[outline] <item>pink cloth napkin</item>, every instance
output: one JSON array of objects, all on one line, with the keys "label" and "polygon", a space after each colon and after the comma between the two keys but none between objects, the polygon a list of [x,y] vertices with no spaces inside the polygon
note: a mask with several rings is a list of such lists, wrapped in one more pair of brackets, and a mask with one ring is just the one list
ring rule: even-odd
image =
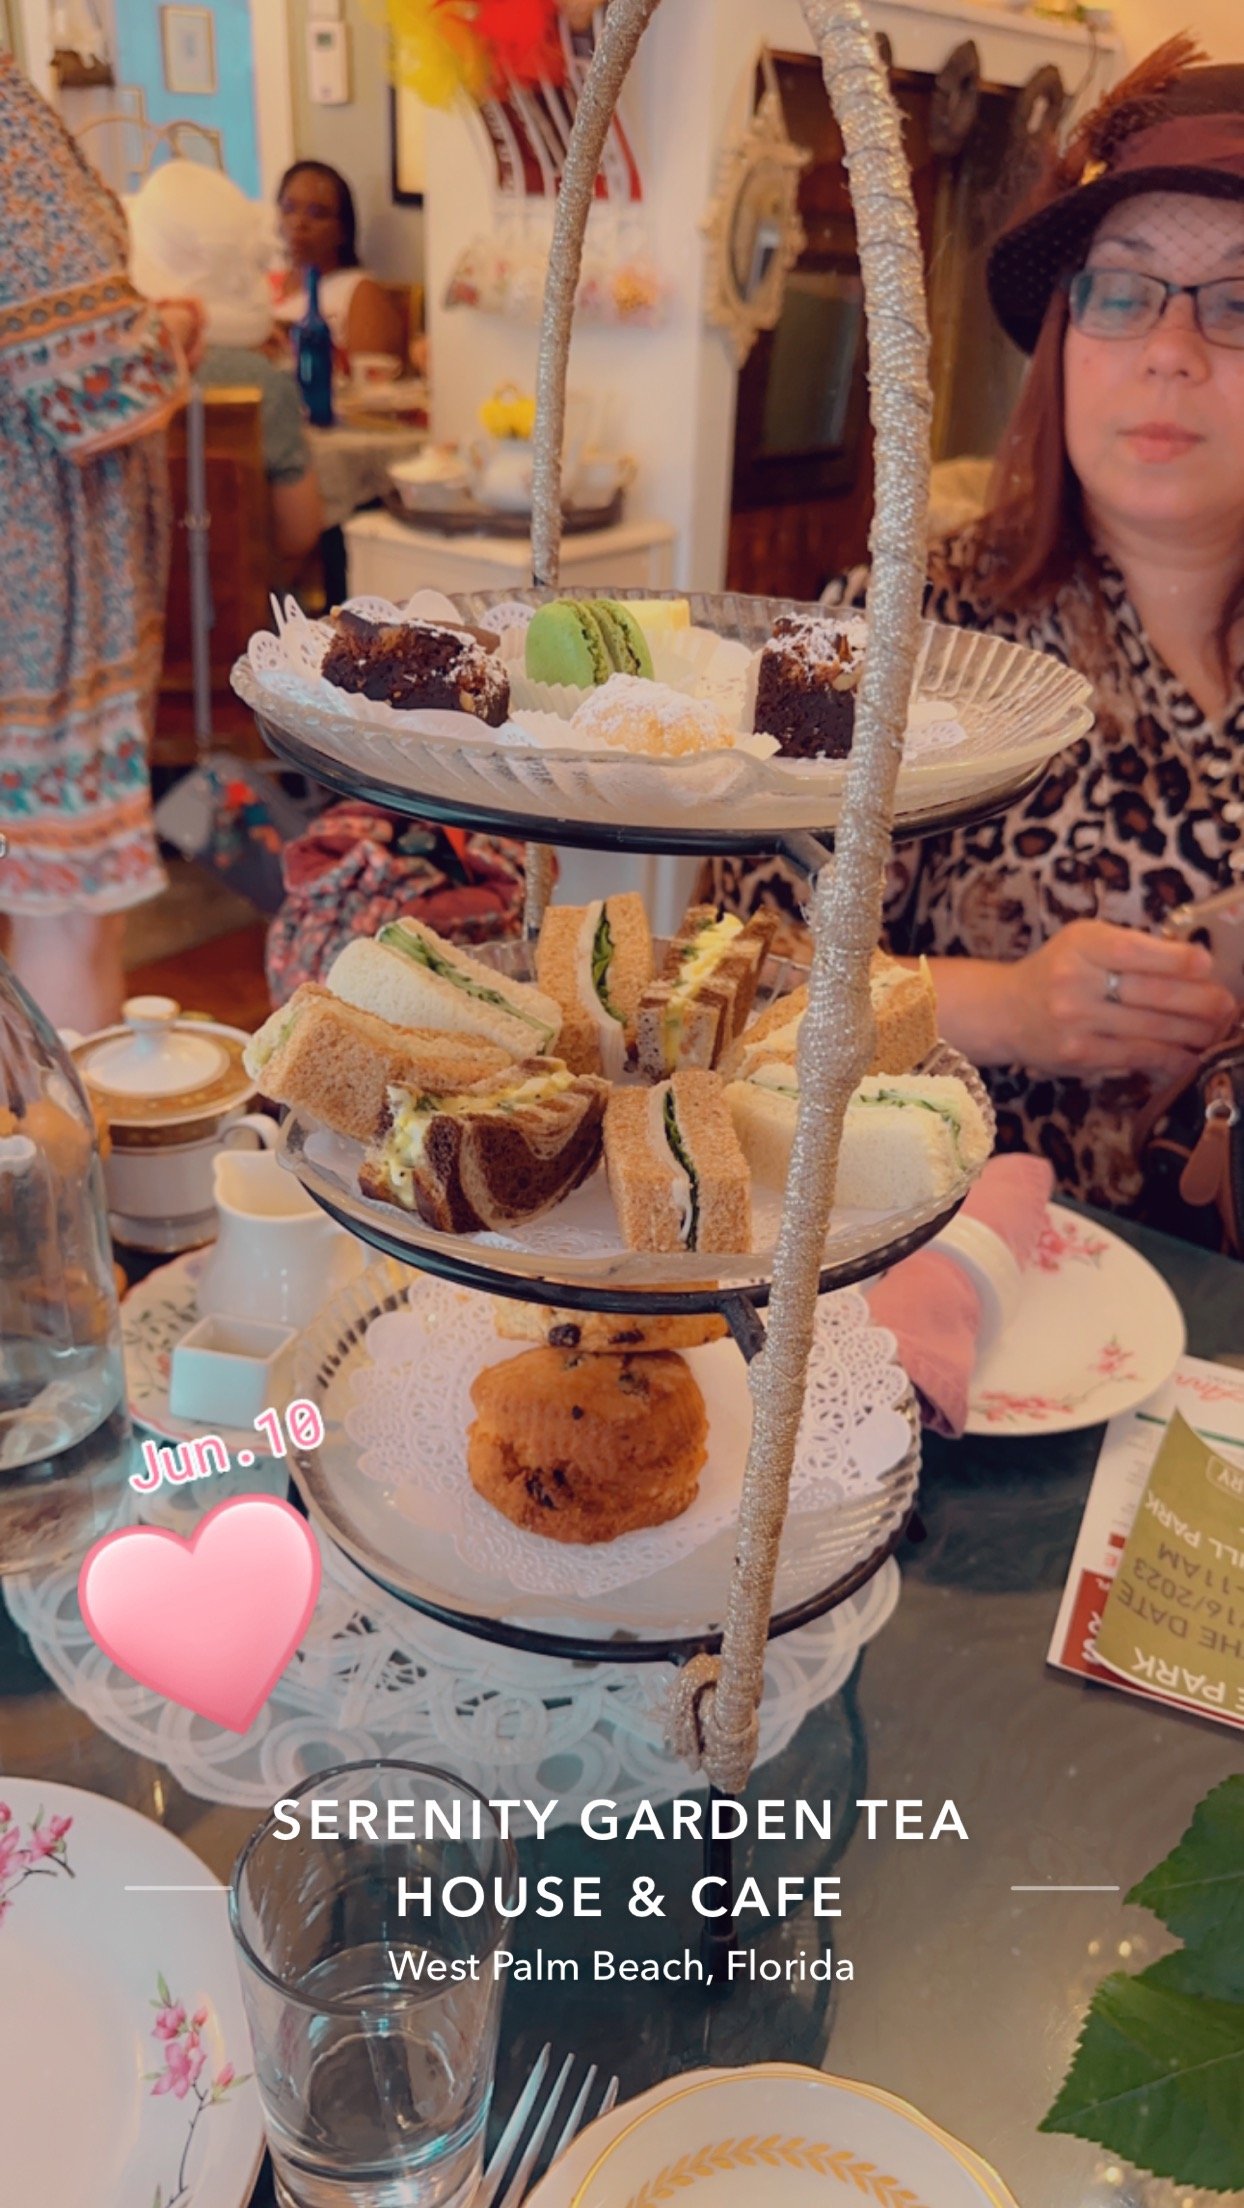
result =
[{"label": "pink cloth napkin", "polygon": [[[925,1423],[943,1436],[958,1437],[964,1430],[981,1316],[980,1297],[971,1279],[952,1257],[933,1244],[901,1262],[868,1292],[872,1319],[896,1334],[900,1361],[916,1389]],[[1032,1261],[1053,1187],[1053,1170],[1045,1160],[1018,1152],[991,1159],[962,1208],[964,1216],[976,1218],[1003,1239],[1022,1268]]]}]

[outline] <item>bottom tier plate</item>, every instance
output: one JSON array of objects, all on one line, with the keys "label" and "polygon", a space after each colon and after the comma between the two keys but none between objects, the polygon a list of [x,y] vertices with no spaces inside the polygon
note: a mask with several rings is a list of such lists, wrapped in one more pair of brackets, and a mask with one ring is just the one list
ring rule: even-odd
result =
[{"label": "bottom tier plate", "polygon": [[[298,1394],[317,1403],[326,1429],[321,1448],[296,1455],[291,1466],[309,1511],[346,1553],[383,1585],[434,1616],[505,1642],[645,1658],[708,1642],[720,1630],[736,1541],[732,1502],[741,1488],[752,1419],[744,1365],[727,1341],[690,1354],[710,1406],[710,1464],[717,1529],[689,1548],[685,1531],[672,1543],[670,1560],[646,1552],[642,1574],[607,1586],[581,1562],[592,1553],[519,1536],[549,1558],[549,1585],[541,1589],[539,1570],[515,1569],[485,1540],[475,1547],[446,1488],[446,1465],[460,1461],[463,1501],[474,1504],[466,1473],[466,1417],[461,1398],[470,1373],[470,1355],[445,1379],[430,1361],[426,1391],[411,1398],[405,1471],[377,1470],[374,1451],[360,1445],[357,1415],[362,1377],[374,1364],[368,1331],[385,1315],[405,1312],[408,1299],[424,1299],[442,1329],[454,1330],[454,1312],[442,1307],[463,1293],[416,1279],[396,1264],[382,1263],[342,1293],[300,1341],[295,1372]],[[801,1448],[826,1479],[789,1521],[778,1568],[773,1621],[780,1632],[832,1606],[875,1571],[900,1539],[914,1501],[920,1461],[919,1428],[910,1392],[887,1357],[890,1338],[864,1326],[869,1343],[834,1349],[834,1313],[824,1304],[819,1324],[828,1342],[818,1382],[810,1389]],[[869,1431],[887,1420],[904,1428],[881,1458],[890,1468],[869,1478],[831,1473],[845,1425],[867,1447]],[[516,1347],[497,1338],[479,1360],[497,1363]],[[864,1367],[883,1371],[879,1384],[859,1379]]]}]

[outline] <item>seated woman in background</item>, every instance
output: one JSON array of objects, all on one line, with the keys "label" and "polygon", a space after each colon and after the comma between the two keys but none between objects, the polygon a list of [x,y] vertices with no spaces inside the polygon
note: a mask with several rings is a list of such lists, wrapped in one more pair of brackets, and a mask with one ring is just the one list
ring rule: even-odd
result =
[{"label": "seated woman in background", "polygon": [[348,356],[367,354],[392,357],[405,370],[405,333],[399,311],[379,283],[359,264],[355,202],[348,183],[334,168],[317,162],[302,161],[288,169],[278,188],[277,206],[281,235],[291,266],[276,311],[280,322],[291,326],[303,319],[308,309],[307,272],[314,267],[320,274],[319,302],[336,346]]},{"label": "seated woman in background", "polygon": [[[1159,51],[1082,124],[1037,209],[999,240],[989,263],[991,297],[1005,329],[1034,359],[999,457],[990,509],[981,522],[933,550],[926,611],[930,619],[1015,639],[1084,670],[1095,684],[1097,717],[1092,733],[1057,757],[1036,793],[1003,817],[897,850],[886,910],[893,950],[930,956],[944,1036],[984,1070],[998,1109],[1000,1147],[1044,1152],[1065,1189],[1090,1202],[1126,1209],[1141,1191],[1132,1135],[1151,1094],[1185,1076],[1240,1012],[1211,975],[1208,953],[1160,935],[1171,910],[1231,885],[1244,861],[1244,65],[1205,67],[1187,39]],[[733,903],[792,897],[778,863],[719,862],[717,887]],[[826,592],[828,603],[863,602],[860,571]]]},{"label": "seated woman in background", "polygon": [[127,205],[131,239],[131,274],[137,290],[156,301],[176,290],[196,296],[204,311],[206,348],[198,379],[207,388],[258,386],[264,464],[271,492],[273,547],[282,562],[301,562],[317,542],[323,527],[321,503],[306,436],[300,396],[289,366],[273,360],[262,350],[272,334],[272,311],[265,273],[267,255],[263,212],[223,173],[188,160],[175,160],[153,171]]}]

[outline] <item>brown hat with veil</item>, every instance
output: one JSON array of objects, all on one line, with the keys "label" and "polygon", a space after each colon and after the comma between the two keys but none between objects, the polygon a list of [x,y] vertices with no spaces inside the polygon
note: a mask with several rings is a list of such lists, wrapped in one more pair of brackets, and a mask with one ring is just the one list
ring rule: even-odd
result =
[{"label": "brown hat with veil", "polygon": [[1025,352],[1033,351],[1052,297],[1062,281],[1080,267],[1101,219],[1119,201],[1149,192],[1170,192],[1244,201],[1244,64],[1207,65],[1191,38],[1170,39],[1108,94],[1078,127],[1035,209],[1004,233],[992,250],[987,271],[990,298],[1003,328]]}]

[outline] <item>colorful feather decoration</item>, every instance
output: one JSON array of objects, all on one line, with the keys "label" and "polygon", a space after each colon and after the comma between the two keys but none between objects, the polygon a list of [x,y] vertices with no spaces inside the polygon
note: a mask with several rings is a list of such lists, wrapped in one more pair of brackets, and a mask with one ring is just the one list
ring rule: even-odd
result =
[{"label": "colorful feather decoration", "polygon": [[564,75],[564,55],[557,29],[559,11],[556,0],[476,0],[474,29],[487,50],[498,79],[497,90],[503,90],[505,80],[521,86],[560,81]]},{"label": "colorful feather decoration", "polygon": [[1207,57],[1192,36],[1184,32],[1166,41],[1106,93],[1073,133],[1058,168],[1058,183],[1063,187],[1074,186],[1109,168],[1125,140],[1157,118],[1163,93],[1185,71],[1204,62]]},{"label": "colorful feather decoration", "polygon": [[475,29],[473,0],[387,0],[387,18],[392,40],[392,67],[395,81],[432,107],[449,108],[463,92],[476,101],[489,96],[493,73],[487,53]]},{"label": "colorful feather decoration", "polygon": [[462,92],[475,101],[504,96],[510,85],[530,86],[543,82],[561,82],[565,72],[564,54],[558,33],[558,0],[383,0],[383,10],[391,35],[394,79],[432,107],[450,107]]}]

